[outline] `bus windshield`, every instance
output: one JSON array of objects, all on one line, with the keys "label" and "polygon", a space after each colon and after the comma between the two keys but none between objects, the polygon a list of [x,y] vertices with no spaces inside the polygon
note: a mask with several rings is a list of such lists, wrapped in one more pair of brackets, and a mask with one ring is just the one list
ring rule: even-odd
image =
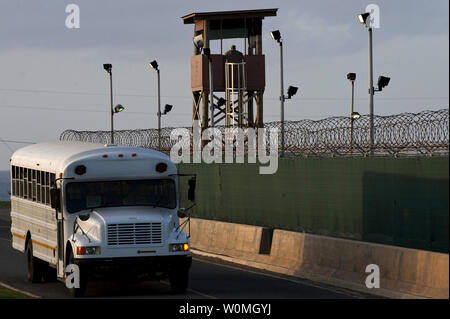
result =
[{"label": "bus windshield", "polygon": [[134,206],[149,206],[169,208],[172,209],[176,207],[176,193],[174,181],[169,179],[155,180],[137,180],[115,181],[85,182],[73,182],[68,184],[66,188],[66,208],[69,213],[74,213],[82,210],[103,207]]}]

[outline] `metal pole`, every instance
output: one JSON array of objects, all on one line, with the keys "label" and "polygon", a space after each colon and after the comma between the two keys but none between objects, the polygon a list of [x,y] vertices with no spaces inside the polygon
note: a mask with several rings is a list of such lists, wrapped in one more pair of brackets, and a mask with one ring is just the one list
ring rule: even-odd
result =
[{"label": "metal pole", "polygon": [[158,149],[160,152],[161,148],[161,113],[160,94],[160,71],[161,70],[157,69],[157,82],[158,100],[158,110],[157,114],[158,118]]},{"label": "metal pole", "polygon": [[368,41],[369,51],[369,73],[368,71],[369,77],[369,137],[370,155],[374,155],[374,98],[373,75],[373,63],[372,40],[372,28],[369,28],[368,31],[369,37]]},{"label": "metal pole", "polygon": [[213,72],[212,61],[212,57],[210,57],[209,60],[209,73],[210,91],[210,101],[211,119],[211,127],[214,127],[214,112],[213,87],[214,89],[213,82]]},{"label": "metal pole", "polygon": [[351,81],[351,103],[350,122],[350,153],[352,154],[353,135],[353,126],[354,118],[353,120],[354,104],[354,81]]},{"label": "metal pole", "polygon": [[236,64],[237,68],[237,79],[238,81],[237,88],[238,114],[238,127],[241,127],[242,119],[242,108],[241,89],[241,76],[240,78],[241,71],[241,67],[240,69],[241,64],[239,63]]},{"label": "metal pole", "polygon": [[114,144],[114,133],[113,118],[114,114],[113,105],[113,96],[112,79],[112,70],[109,71],[110,77],[110,93],[111,111],[111,120],[110,118],[111,124],[111,133],[110,131],[111,139],[111,144]]},{"label": "metal pole", "polygon": [[280,40],[280,47],[279,45],[280,51],[280,95],[281,127],[281,157],[284,157],[285,153],[285,140],[284,113],[284,99],[285,101],[284,93],[283,64],[283,47],[281,39]]}]

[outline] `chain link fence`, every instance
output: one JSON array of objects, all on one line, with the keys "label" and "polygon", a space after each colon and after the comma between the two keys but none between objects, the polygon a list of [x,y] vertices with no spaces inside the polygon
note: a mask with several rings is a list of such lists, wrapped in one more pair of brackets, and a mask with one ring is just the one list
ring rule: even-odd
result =
[{"label": "chain link fence", "polygon": [[[443,109],[436,111],[425,111],[418,113],[404,113],[387,116],[374,116],[374,135],[375,141],[373,147],[374,154],[395,156],[402,155],[428,155],[449,154],[449,109]],[[316,121],[311,120],[285,121],[285,151],[288,156],[365,156],[370,153],[369,134],[369,115],[364,115],[353,121],[353,131],[351,135],[351,121],[349,117],[332,117]],[[158,129],[140,129],[136,130],[114,130],[114,138],[116,145],[131,146],[158,149]],[[105,144],[110,143],[110,131],[86,131],[66,130],[60,135],[60,140],[69,141],[81,141]],[[172,147],[177,141],[169,139],[173,127],[161,128],[161,151],[168,153]],[[266,129],[276,128],[280,131],[281,127],[280,122],[270,122],[265,124]],[[222,126],[218,127],[223,133],[226,128]],[[192,127],[185,127],[191,131]]]}]

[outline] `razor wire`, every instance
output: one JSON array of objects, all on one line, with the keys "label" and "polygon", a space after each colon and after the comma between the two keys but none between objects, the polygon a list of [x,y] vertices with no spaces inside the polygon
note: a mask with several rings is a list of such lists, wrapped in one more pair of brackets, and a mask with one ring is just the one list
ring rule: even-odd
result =
[{"label": "razor wire", "polygon": [[[353,121],[353,130],[350,117],[331,117],[316,121],[312,120],[285,121],[285,154],[295,156],[342,156],[349,155],[356,156],[360,155],[365,156],[369,155],[372,150],[374,154],[395,156],[402,155],[420,155],[449,154],[449,109],[442,109],[437,111],[423,111],[419,113],[404,113],[386,116],[374,116],[374,143],[371,148],[369,140],[369,127],[370,119],[369,115],[364,115]],[[158,140],[159,134],[157,129],[138,129],[134,130],[114,130],[114,140],[117,145],[158,149]],[[110,131],[88,131],[66,130],[60,136],[61,141],[81,141],[106,144],[111,142]],[[171,140],[171,133],[176,127],[161,128],[161,152],[169,153],[171,149],[178,141],[175,139]],[[279,145],[281,149],[281,122],[269,122],[264,125],[265,130],[278,129],[279,133]],[[216,126],[223,134],[225,126]],[[192,139],[192,127],[184,127],[189,131]]]}]

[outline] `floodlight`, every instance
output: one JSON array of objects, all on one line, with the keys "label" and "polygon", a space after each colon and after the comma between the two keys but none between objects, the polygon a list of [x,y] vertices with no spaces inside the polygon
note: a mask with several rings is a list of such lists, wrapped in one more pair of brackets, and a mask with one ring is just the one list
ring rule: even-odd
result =
[{"label": "floodlight", "polygon": [[288,99],[289,99],[297,93],[298,89],[298,87],[290,86],[289,86],[287,91]]},{"label": "floodlight", "polygon": [[109,73],[110,73],[112,68],[112,64],[103,64],[104,69]]},{"label": "floodlight", "polygon": [[203,35],[201,34],[198,35],[193,38],[194,45],[199,49],[202,49],[204,44],[203,41]]},{"label": "floodlight", "polygon": [[114,109],[114,113],[118,113],[122,112],[125,108],[120,104],[116,105]]},{"label": "floodlight", "polygon": [[347,75],[347,79],[351,81],[355,81],[356,77],[356,73],[348,73]]},{"label": "floodlight", "polygon": [[390,82],[390,78],[389,77],[379,76],[378,81],[378,90],[381,91],[384,87],[388,86],[389,82]]},{"label": "floodlight", "polygon": [[275,30],[275,31],[270,32],[271,37],[278,42],[280,42],[281,38],[281,35],[279,30]]},{"label": "floodlight", "polygon": [[358,112],[353,112],[351,115],[351,119],[354,120],[358,120],[361,116]]},{"label": "floodlight", "polygon": [[361,24],[367,25],[367,20],[370,16],[370,13],[366,12],[367,13],[358,14],[358,19]]},{"label": "floodlight", "polygon": [[172,110],[173,106],[168,104],[166,104],[164,109],[164,113],[163,113],[164,115],[168,113]]},{"label": "floodlight", "polygon": [[158,70],[158,64],[156,60],[153,61],[149,63],[152,68],[156,70]]}]

